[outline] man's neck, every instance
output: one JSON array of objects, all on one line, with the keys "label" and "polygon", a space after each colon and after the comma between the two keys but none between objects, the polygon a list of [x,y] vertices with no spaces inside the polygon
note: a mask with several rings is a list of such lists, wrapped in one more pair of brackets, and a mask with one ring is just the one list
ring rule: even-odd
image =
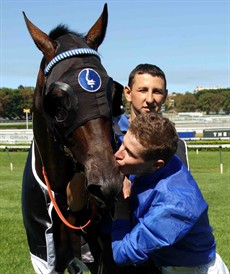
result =
[{"label": "man's neck", "polygon": [[131,110],[130,119],[129,117],[129,122],[131,122],[135,119],[137,115]]}]

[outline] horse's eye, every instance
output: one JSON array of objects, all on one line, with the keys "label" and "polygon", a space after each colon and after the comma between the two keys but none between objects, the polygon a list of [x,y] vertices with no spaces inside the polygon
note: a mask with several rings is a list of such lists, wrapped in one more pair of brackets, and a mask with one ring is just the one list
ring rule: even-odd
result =
[{"label": "horse's eye", "polygon": [[56,89],[54,89],[48,93],[44,98],[44,111],[46,115],[47,116],[52,119],[53,119],[57,122],[63,122],[68,118],[70,107],[71,109],[71,103],[68,94],[67,95],[64,91]]},{"label": "horse's eye", "polygon": [[66,109],[62,109],[58,110],[57,108],[57,114],[56,112],[55,120],[58,122],[62,122],[66,120],[68,116],[68,113]]}]

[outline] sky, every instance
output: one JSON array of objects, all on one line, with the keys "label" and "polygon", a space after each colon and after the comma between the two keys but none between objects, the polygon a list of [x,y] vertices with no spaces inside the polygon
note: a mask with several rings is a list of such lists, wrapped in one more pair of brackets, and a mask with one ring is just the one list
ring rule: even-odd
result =
[{"label": "sky", "polygon": [[111,77],[123,85],[127,84],[129,74],[134,67],[141,63],[149,63],[157,65],[165,72],[167,80],[167,87],[170,93],[175,92],[184,93],[188,91],[192,92],[198,87],[204,87],[208,88],[217,87],[225,88],[230,87],[230,0],[137,0],[109,0],[105,1],[97,0],[90,1],[66,0],[27,0],[0,0],[0,87],[16,88],[21,85],[35,87],[38,70],[42,56],[42,54],[35,45],[27,30],[22,13],[23,10],[29,19],[39,28],[47,34],[56,26],[61,23],[65,24],[75,31],[86,33],[96,21],[102,12],[104,3],[107,3],[109,16],[106,37],[98,50],[101,56],[102,63]]}]

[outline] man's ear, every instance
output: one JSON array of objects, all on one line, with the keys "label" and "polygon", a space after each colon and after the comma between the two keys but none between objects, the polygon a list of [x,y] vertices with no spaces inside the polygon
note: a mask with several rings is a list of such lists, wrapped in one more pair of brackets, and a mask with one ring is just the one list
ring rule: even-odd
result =
[{"label": "man's ear", "polygon": [[129,86],[125,86],[124,89],[124,93],[125,97],[128,102],[131,102],[131,88]]},{"label": "man's ear", "polygon": [[163,167],[165,163],[164,160],[158,159],[160,160],[155,161],[154,166],[155,169],[159,169]]}]

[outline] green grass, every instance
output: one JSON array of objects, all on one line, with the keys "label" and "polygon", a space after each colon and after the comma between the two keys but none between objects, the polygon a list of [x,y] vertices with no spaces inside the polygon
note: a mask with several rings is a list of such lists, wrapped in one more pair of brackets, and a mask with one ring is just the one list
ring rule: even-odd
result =
[{"label": "green grass", "polygon": [[230,206],[229,202],[230,190],[230,151],[222,151],[223,174],[220,174],[220,156],[219,151],[211,152],[204,151],[200,151],[197,155],[195,151],[189,151],[189,156],[190,168],[191,172],[196,180],[205,198],[209,205],[209,216],[210,222],[214,230],[214,234],[216,239],[217,245],[217,251],[221,256],[230,270],[230,258],[229,254],[230,238]]},{"label": "green grass", "polygon": [[[14,123],[10,122],[11,123],[0,123],[0,130],[5,129],[27,129],[27,125],[26,122],[18,122]],[[28,129],[32,129],[33,128],[32,123],[30,120],[28,123]]]},{"label": "green grass", "polygon": [[[13,171],[10,171],[9,159],[6,152],[0,152],[0,205],[1,209],[0,230],[1,243],[0,248],[0,257],[1,273],[8,274],[18,273],[23,274],[33,274],[26,237],[22,221],[21,206],[21,183],[27,152],[9,152],[13,163]],[[209,210],[210,222],[214,229],[214,233],[217,243],[217,251],[222,257],[230,269],[230,259],[229,255],[230,237],[229,229],[230,225],[230,208],[229,204],[230,182],[230,152],[222,151],[223,165],[224,174],[220,174],[219,165],[219,152],[201,152],[197,155],[195,151],[189,151],[190,170],[197,181],[202,191],[205,198],[209,204]]]},{"label": "green grass", "polygon": [[9,160],[6,152],[0,152],[0,200],[1,214],[0,225],[1,245],[0,249],[1,255],[0,257],[1,273],[10,274],[17,273],[26,274],[34,273],[30,260],[29,251],[24,228],[22,223],[21,204],[21,184],[23,169],[25,163],[27,152],[11,152],[10,154],[13,164],[13,171],[10,170]]}]

